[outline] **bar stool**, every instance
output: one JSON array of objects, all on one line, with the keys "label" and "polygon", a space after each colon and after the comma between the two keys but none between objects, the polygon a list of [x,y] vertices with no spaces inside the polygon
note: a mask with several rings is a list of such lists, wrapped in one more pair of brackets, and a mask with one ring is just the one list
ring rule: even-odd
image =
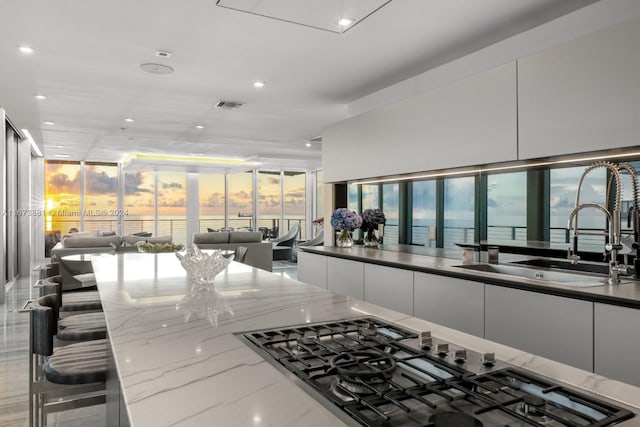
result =
[{"label": "bar stool", "polygon": [[62,291],[61,276],[53,276],[38,281],[33,287],[41,288],[40,297],[50,293],[57,293],[60,302],[59,312],[97,311],[101,311],[102,307],[98,292],[93,290],[87,291]]},{"label": "bar stool", "polygon": [[56,335],[57,339],[65,342],[74,341],[84,341],[100,339],[105,339],[107,334],[106,323],[103,311],[77,314],[80,311],[72,311],[73,314],[60,319],[60,311],[59,302],[62,297],[59,284],[51,282],[45,282],[46,284],[40,286],[41,296],[52,294],[57,296],[55,305],[51,307],[55,318],[57,319],[57,328]]},{"label": "bar stool", "polygon": [[88,341],[54,349],[54,336],[58,328],[55,310],[58,303],[56,294],[50,294],[33,301],[28,301],[20,311],[30,313],[29,374],[29,416],[30,426],[45,426],[48,413],[105,403],[105,386],[107,366],[107,343],[105,339]]}]

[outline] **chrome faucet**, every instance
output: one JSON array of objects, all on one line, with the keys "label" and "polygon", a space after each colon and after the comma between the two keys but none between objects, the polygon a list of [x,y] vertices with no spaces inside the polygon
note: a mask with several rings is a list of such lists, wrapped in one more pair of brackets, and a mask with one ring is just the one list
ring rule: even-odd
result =
[{"label": "chrome faucet", "polygon": [[[619,167],[609,162],[601,161],[588,166],[581,175],[576,193],[575,207],[570,213],[568,221],[568,228],[571,235],[573,245],[568,250],[568,258],[573,264],[577,264],[581,258],[578,255],[578,235],[600,235],[604,234],[608,236],[608,240],[605,246],[605,251],[610,253],[608,284],[620,284],[619,278],[620,274],[627,274],[627,266],[617,264],[618,251],[622,249],[621,241],[620,210],[622,191],[622,182]],[[615,179],[615,196],[612,211],[599,204],[595,203],[580,203],[580,194],[583,182],[586,176],[592,171],[601,168],[607,168],[611,173],[612,179]],[[595,208],[603,212],[607,220],[608,233],[579,231],[578,222],[578,213],[584,208]],[[611,182],[607,187],[607,200],[609,200],[609,196],[612,189]],[[628,171],[625,165],[623,168]]]},{"label": "chrome faucet", "polygon": [[[627,228],[631,228],[633,233],[633,241],[630,247],[635,250],[634,265],[634,278],[640,278],[640,243],[639,239],[640,229],[640,213],[639,209],[640,197],[640,187],[638,183],[638,177],[634,168],[629,163],[619,163],[619,172],[625,171],[630,175],[633,192],[633,196],[632,205],[629,209],[627,215]],[[608,184],[608,189],[611,186],[613,177],[611,177]],[[626,253],[625,255],[625,265],[626,263]]]}]

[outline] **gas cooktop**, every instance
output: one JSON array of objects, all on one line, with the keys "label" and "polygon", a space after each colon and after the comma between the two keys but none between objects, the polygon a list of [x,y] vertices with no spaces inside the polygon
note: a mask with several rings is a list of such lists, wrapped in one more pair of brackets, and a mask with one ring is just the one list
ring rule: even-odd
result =
[{"label": "gas cooktop", "polygon": [[346,422],[369,426],[411,426],[454,427],[583,426],[600,427],[611,426],[635,416],[632,412],[589,394],[578,391],[527,371],[496,360],[492,353],[479,354],[431,336],[429,332],[416,333],[372,317],[249,332],[240,336],[273,364],[293,374],[302,381],[308,391]]}]

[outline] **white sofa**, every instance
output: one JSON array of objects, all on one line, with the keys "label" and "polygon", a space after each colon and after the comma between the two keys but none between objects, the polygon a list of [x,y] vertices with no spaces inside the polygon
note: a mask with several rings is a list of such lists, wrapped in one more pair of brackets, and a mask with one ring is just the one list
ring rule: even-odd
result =
[{"label": "white sofa", "polygon": [[201,249],[221,249],[234,250],[239,246],[247,247],[247,251],[244,263],[267,271],[272,271],[273,256],[271,243],[262,241],[262,232],[236,231],[233,232],[216,232],[194,233],[191,241]]}]

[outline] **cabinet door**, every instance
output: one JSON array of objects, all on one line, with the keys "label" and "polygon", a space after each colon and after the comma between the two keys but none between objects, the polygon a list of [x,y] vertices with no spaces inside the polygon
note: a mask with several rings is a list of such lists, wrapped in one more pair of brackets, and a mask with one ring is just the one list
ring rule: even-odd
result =
[{"label": "cabinet door", "polygon": [[364,262],[353,261],[331,257],[327,257],[327,279],[328,289],[333,292],[363,300],[364,298]]},{"label": "cabinet door", "polygon": [[416,272],[414,276],[414,316],[426,320],[478,336],[484,337],[484,287],[483,283],[448,277]]},{"label": "cabinet door", "polygon": [[486,306],[485,311],[485,338],[589,371],[593,371],[593,303],[589,302],[491,285],[485,285]]},{"label": "cabinet door", "polygon": [[322,255],[307,253],[302,251],[298,251],[298,280],[310,284],[317,286],[324,289],[327,289],[327,257]]},{"label": "cabinet door", "polygon": [[518,98],[519,158],[524,159],[632,146],[637,145],[640,132],[640,85],[637,80],[640,73],[640,19],[630,21],[568,42],[518,61]]},{"label": "cabinet door", "polygon": [[613,306],[605,304],[596,303],[594,309],[594,367],[595,372],[604,376],[640,387],[640,310],[630,308]]},{"label": "cabinet door", "polygon": [[[379,176],[513,160],[517,158],[516,71],[515,63],[509,63],[384,106],[337,123],[323,130],[323,156],[324,178],[326,182],[349,180],[372,176]],[[392,147],[395,152],[408,154],[399,156],[386,155]]]},{"label": "cabinet door", "polygon": [[371,264],[365,264],[364,277],[364,300],[368,302],[406,314],[413,315],[413,272],[411,271]]}]

